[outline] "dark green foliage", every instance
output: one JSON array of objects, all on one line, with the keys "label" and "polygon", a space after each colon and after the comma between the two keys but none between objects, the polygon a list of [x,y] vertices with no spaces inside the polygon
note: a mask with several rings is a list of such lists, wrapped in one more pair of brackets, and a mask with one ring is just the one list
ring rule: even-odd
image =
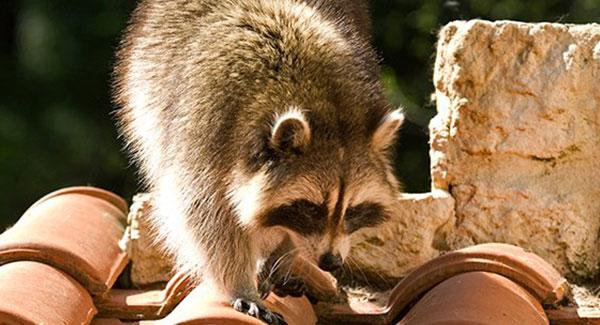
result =
[{"label": "dark green foliage", "polygon": [[112,108],[109,98],[109,78],[113,53],[118,41],[118,35],[135,3],[121,0],[101,1],[9,1],[0,1],[0,227],[5,227],[13,223],[36,199],[53,190],[70,185],[95,185],[129,196],[135,191],[135,178],[121,152],[110,114]]},{"label": "dark green foliage", "polygon": [[[78,1],[2,0],[0,7],[0,228],[13,224],[31,203],[52,190],[71,185],[94,185],[111,190],[128,198],[137,190],[133,168],[128,168],[127,158],[122,154],[110,113],[114,109],[109,98],[109,82],[113,55],[120,33],[135,2],[131,0],[106,0]],[[407,191],[427,191],[429,187],[429,172],[427,122],[436,111],[428,99],[432,90],[431,78],[436,32],[442,25],[451,20],[476,18],[581,23],[600,21],[600,2],[596,0],[551,1],[488,0],[472,1],[372,0],[374,42],[383,60],[382,78],[392,103],[407,107],[408,117],[397,147],[397,169]]]}]

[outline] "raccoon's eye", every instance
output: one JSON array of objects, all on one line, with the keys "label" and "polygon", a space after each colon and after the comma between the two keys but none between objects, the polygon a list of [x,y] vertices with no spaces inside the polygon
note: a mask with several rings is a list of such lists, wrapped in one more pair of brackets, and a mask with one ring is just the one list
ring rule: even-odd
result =
[{"label": "raccoon's eye", "polygon": [[326,217],[326,213],[325,209],[321,206],[305,200],[294,202],[294,207],[298,214],[306,218],[317,219],[321,219]]},{"label": "raccoon's eye", "polygon": [[363,203],[347,209],[345,215],[345,225],[344,223],[345,232],[349,234],[365,227],[372,227],[380,224],[388,219],[389,217],[382,205],[377,203]]},{"label": "raccoon's eye", "polygon": [[294,231],[302,235],[311,235],[324,231],[325,227],[327,212],[325,207],[311,202],[307,200],[298,200],[285,205],[280,206],[269,211],[263,216],[263,225],[268,227],[271,226],[282,226]]}]

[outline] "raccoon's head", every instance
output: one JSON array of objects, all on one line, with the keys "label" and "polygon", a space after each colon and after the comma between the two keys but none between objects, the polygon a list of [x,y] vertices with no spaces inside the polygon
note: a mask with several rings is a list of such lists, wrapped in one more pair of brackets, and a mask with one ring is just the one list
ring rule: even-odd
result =
[{"label": "raccoon's head", "polygon": [[391,207],[399,192],[399,185],[393,173],[389,159],[389,149],[404,118],[401,110],[386,112],[370,126],[355,122],[341,123],[321,122],[328,117],[316,117],[309,112],[303,112],[299,109],[293,108],[273,118],[263,151],[267,151],[267,157],[255,173],[236,172],[235,179],[230,188],[230,195],[241,224],[258,229],[269,227],[280,227],[304,237],[312,250],[312,255],[323,270],[332,271],[340,267],[350,248],[349,236],[361,228],[375,226],[386,220],[391,212]]}]

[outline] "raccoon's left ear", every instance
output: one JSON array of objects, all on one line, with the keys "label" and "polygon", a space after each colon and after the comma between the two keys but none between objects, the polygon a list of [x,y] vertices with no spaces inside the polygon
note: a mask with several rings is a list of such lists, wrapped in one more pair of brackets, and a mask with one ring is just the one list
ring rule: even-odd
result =
[{"label": "raccoon's left ear", "polygon": [[372,143],[373,147],[376,151],[382,151],[386,149],[393,144],[398,130],[403,123],[404,117],[403,110],[400,108],[395,110],[388,113],[381,121],[373,135]]},{"label": "raccoon's left ear", "polygon": [[285,113],[277,116],[276,117],[271,130],[271,136],[270,143],[273,148],[281,152],[289,152],[302,151],[310,143],[311,135],[311,131],[309,123],[303,113],[297,109],[291,109]]}]

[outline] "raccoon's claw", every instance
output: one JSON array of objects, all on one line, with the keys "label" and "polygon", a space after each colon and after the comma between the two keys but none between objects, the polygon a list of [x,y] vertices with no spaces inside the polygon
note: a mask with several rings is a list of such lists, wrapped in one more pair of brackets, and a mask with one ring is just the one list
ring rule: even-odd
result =
[{"label": "raccoon's claw", "polygon": [[261,320],[270,325],[287,325],[283,318],[280,314],[272,312],[266,308],[254,302],[240,298],[237,298],[233,303],[233,308],[237,311],[248,315]]},{"label": "raccoon's claw", "polygon": [[295,277],[290,277],[283,280],[275,285],[273,289],[273,292],[280,297],[284,297],[288,295],[294,297],[300,297],[304,295],[307,291],[304,282],[301,278]]}]

